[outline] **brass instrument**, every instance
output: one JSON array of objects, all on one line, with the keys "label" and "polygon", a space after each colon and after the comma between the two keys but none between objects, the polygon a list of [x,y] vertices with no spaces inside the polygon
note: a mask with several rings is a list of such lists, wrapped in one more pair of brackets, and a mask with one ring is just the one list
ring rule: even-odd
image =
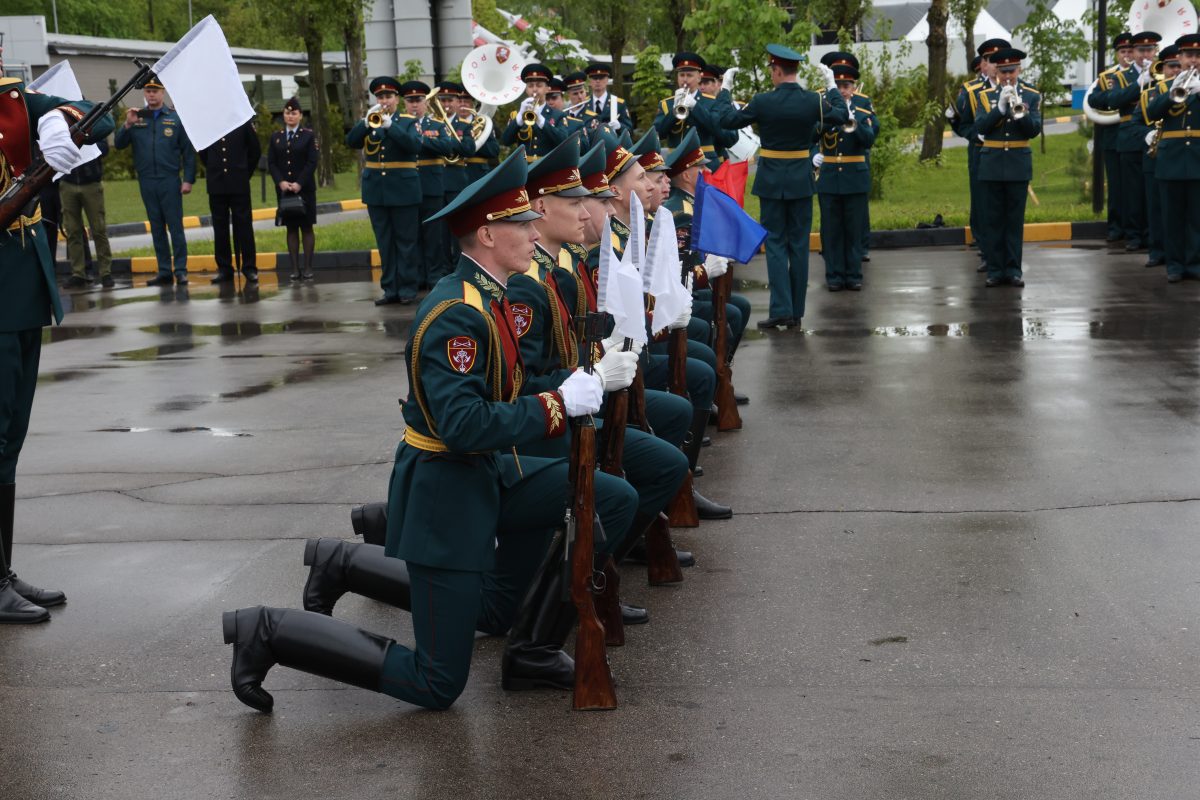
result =
[{"label": "brass instrument", "polygon": [[[427,117],[446,126],[456,143],[461,143],[461,138],[445,111],[438,96],[439,89],[435,88],[426,98],[428,105]],[[442,157],[448,165],[458,163],[461,159],[460,154],[453,154]]]},{"label": "brass instrument", "polygon": [[1154,134],[1147,152],[1147,157],[1152,158],[1156,158],[1159,145],[1162,136],[1163,120],[1157,120],[1154,126]]},{"label": "brass instrument", "polygon": [[525,86],[519,75],[525,63],[524,59],[506,44],[484,44],[468,53],[461,67],[462,83],[471,97],[481,104],[472,121],[472,133],[477,142],[485,140],[490,136],[494,125],[492,118],[499,106],[512,102],[521,94]]},{"label": "brass instrument", "polygon": [[384,120],[384,115],[379,104],[377,104],[367,111],[366,122],[368,128],[375,129],[382,127]]},{"label": "brass instrument", "polygon": [[842,125],[842,131],[846,134],[853,134],[856,130],[858,126],[858,122],[853,109],[850,109],[850,115],[848,121]]},{"label": "brass instrument", "polygon": [[1189,94],[1190,87],[1200,82],[1200,75],[1198,75],[1197,68],[1192,67],[1176,76],[1169,94],[1170,99],[1173,104],[1179,105],[1185,103]]}]

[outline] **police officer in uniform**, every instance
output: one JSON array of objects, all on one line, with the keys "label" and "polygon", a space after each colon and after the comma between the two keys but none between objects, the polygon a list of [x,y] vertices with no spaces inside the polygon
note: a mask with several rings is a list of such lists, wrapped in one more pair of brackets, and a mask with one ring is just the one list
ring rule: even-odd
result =
[{"label": "police officer in uniform", "polygon": [[211,282],[215,284],[233,281],[234,261],[229,234],[230,222],[232,218],[234,244],[241,258],[241,269],[247,283],[258,283],[258,274],[250,189],[250,179],[257,168],[261,155],[261,145],[252,119],[198,153],[206,168],[207,188],[214,232],[214,253],[218,274]]},{"label": "police officer in uniform", "polygon": [[844,289],[860,291],[862,287],[862,236],[871,185],[871,176],[867,153],[878,132],[878,120],[871,111],[853,106],[853,97],[859,73],[854,66],[838,63],[832,69],[840,92],[854,118],[853,131],[847,133],[845,125],[824,124],[820,130],[819,151],[814,157],[814,164],[820,171],[817,187],[821,211],[821,240],[828,289],[835,292]]},{"label": "police officer in uniform", "polygon": [[[1200,280],[1200,81],[1189,71],[1193,68],[1200,69],[1200,34],[1186,34],[1175,41],[1182,71],[1168,84],[1167,91],[1158,93],[1146,106],[1146,120],[1161,122],[1156,161],[1156,176],[1162,195],[1163,207],[1167,280],[1173,284],[1185,279]],[[1176,102],[1170,95],[1170,89],[1177,87],[1187,92],[1182,102]]]},{"label": "police officer in uniform", "polygon": [[[309,128],[302,127],[303,113],[298,99],[293,97],[285,102],[283,112],[284,128],[273,133],[268,146],[268,169],[276,189],[277,203],[285,194],[298,195],[303,199],[305,215],[301,218],[284,218],[277,213],[275,226],[287,228],[286,239],[292,271],[289,278],[294,281],[313,279],[312,265],[315,243],[313,227],[316,223],[316,186],[315,175],[319,160],[319,146],[314,132]],[[302,268],[300,257],[301,238],[303,238],[304,262]]]},{"label": "police officer in uniform", "polygon": [[[376,592],[412,610],[414,648],[313,611],[257,607],[224,614],[224,641],[234,645],[231,679],[238,699],[259,711],[270,711],[274,700],[260,685],[272,666],[279,664],[389,695],[426,708],[445,709],[465,688],[477,630],[509,635],[501,670],[505,688],[574,687],[574,663],[561,649],[574,624],[573,605],[562,602],[561,564],[545,564],[550,532],[561,522],[569,496],[568,461],[511,456],[513,447],[566,434],[569,417],[597,413],[603,401],[603,382],[595,375],[575,370],[557,388],[522,396],[525,374],[505,285],[510,274],[527,271],[538,236],[525,185],[527,170],[523,148],[519,147],[495,171],[466,189],[443,212],[463,251],[454,274],[438,284],[418,309],[406,353],[410,390],[402,409],[407,426],[396,452],[390,487],[386,549],[328,539],[311,541],[306,603],[327,613],[344,591]],[[608,547],[620,546],[637,504],[636,492],[623,480],[597,473],[594,496]],[[403,571],[387,561],[400,558],[406,563]]]},{"label": "police officer in uniform", "polygon": [[[501,143],[508,145],[520,144],[525,148],[527,160],[531,161],[550,151],[566,138],[565,114],[546,106],[545,97],[552,74],[543,64],[527,64],[522,70],[521,76],[526,84],[526,96],[517,111],[512,112],[508,123],[500,137]],[[525,118],[527,114],[531,115],[532,123]]]},{"label": "police officer in uniform", "polygon": [[770,57],[770,75],[775,90],[757,95],[742,109],[726,108],[720,123],[727,128],[740,128],[757,122],[762,147],[752,193],[760,198],[762,223],[767,230],[766,251],[770,290],[770,304],[768,318],[757,323],[760,329],[799,326],[805,310],[814,187],[810,150],[814,132],[822,122],[833,125],[845,124],[849,112],[830,70],[822,64],[827,86],[825,94],[805,90],[796,81],[801,54],[778,43],[766,47]]},{"label": "police officer in uniform", "polygon": [[[66,602],[62,591],[41,589],[20,579],[13,571],[15,488],[17,464],[28,429],[37,380],[44,325],[61,321],[63,314],[49,249],[41,228],[41,210],[35,205],[28,215],[21,214],[6,230],[0,230],[0,624],[44,622],[50,615],[45,609]],[[3,63],[0,51],[0,192],[32,166],[35,143],[49,166],[65,175],[79,165],[81,157],[68,128],[92,108],[92,103],[27,92],[21,79],[3,76]],[[94,125],[89,141],[103,140],[114,128],[110,116],[103,116]]]},{"label": "police officer in uniform", "polygon": [[362,179],[362,198],[367,207],[380,255],[382,296],[375,301],[376,306],[392,304],[411,304],[415,301],[421,276],[418,234],[422,194],[417,162],[421,151],[422,139],[415,116],[395,110],[400,85],[393,77],[377,77],[370,82],[370,90],[379,102],[346,135],[346,146],[362,149],[365,157]]},{"label": "police officer in uniform", "polygon": [[989,288],[1007,283],[1015,287],[1024,287],[1022,259],[1024,220],[1028,186],[1032,178],[1032,152],[1029,141],[1041,131],[1040,94],[1019,81],[1021,62],[1026,53],[1009,47],[991,55],[992,64],[997,68],[997,86],[979,91],[977,96],[981,114],[975,122],[976,135],[982,146],[978,168],[982,205],[980,218],[988,233],[981,241],[988,265],[986,284]]},{"label": "police officer in uniform", "polygon": [[[157,276],[146,283],[153,286],[171,286],[173,267],[175,283],[187,285],[187,248],[182,219],[182,195],[190,193],[195,180],[196,157],[178,114],[164,104],[164,86],[153,76],[143,87],[145,108],[128,110],[122,127],[117,129],[114,140],[117,150],[132,146],[141,196],[147,212],[157,261]],[[180,169],[184,176],[180,182]]]}]

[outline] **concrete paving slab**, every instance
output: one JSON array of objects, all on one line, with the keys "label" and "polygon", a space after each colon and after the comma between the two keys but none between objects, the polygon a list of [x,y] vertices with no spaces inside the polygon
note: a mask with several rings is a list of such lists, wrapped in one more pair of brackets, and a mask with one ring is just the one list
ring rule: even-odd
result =
[{"label": "concrete paving slab", "polygon": [[[652,624],[628,630],[628,645],[610,652],[622,707],[610,713],[576,714],[562,693],[506,693],[499,688],[500,639],[480,637],[467,690],[452,710],[437,714],[279,667],[267,677],[277,711],[265,718],[239,704],[228,689],[229,648],[220,643],[220,611],[254,604],[299,605],[303,538],[348,535],[351,505],[384,497],[406,387],[402,356],[413,308],[374,309],[366,271],[290,291],[168,293],[139,289],[80,293],[64,328],[48,334],[32,432],[20,465],[16,564],[24,578],[67,589],[69,601],[46,626],[0,629],[0,796],[19,798],[635,797],[654,798],[1130,798],[1191,796],[1200,772],[1200,668],[1196,665],[1200,495],[1196,488],[1200,318],[1194,314],[1197,284],[1170,285],[1134,257],[1086,247],[1026,246],[1027,289],[984,289],[968,250],[876,251],[863,294],[824,292],[817,257],[803,329],[749,335],[734,364],[737,386],[751,396],[741,433],[713,434],[699,488],[736,508],[735,519],[675,533],[699,560],[680,587],[646,587],[642,569],[624,569],[625,599],[651,608]],[[364,598],[345,597],[336,616],[407,643],[408,615]],[[767,303],[761,261],[738,271],[760,319]]]}]

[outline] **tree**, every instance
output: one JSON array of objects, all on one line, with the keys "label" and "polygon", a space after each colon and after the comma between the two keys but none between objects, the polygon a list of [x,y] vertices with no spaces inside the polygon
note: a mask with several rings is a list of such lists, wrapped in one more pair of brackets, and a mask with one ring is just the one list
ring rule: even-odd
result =
[{"label": "tree", "polygon": [[641,51],[637,56],[630,99],[630,109],[635,119],[641,121],[644,127],[649,127],[649,123],[653,121],[656,115],[659,101],[671,91],[661,64],[662,49],[652,44]]},{"label": "tree", "polygon": [[[946,94],[947,72],[947,44],[948,0],[933,0],[927,16],[929,32],[926,42],[928,53],[928,64],[926,102],[926,107],[939,107]],[[945,119],[941,114],[927,114],[921,153],[921,161],[935,159],[941,154]]]},{"label": "tree", "polygon": [[[1029,14],[1025,22],[1015,28],[1013,32],[1026,46],[1029,52],[1028,66],[1029,71],[1025,78],[1041,92],[1043,103],[1063,92],[1067,64],[1089,57],[1090,49],[1089,39],[1075,20],[1064,20],[1055,15],[1047,0],[1031,0]],[[1042,136],[1041,149],[1045,153],[1045,140]]]},{"label": "tree", "polygon": [[771,0],[697,0],[697,9],[684,21],[685,28],[691,33],[700,54],[719,63],[740,68],[735,81],[735,96],[745,96],[771,88],[765,50],[767,44],[778,41],[801,52],[808,51],[815,26],[803,20],[794,21],[790,31],[785,27],[791,20],[788,12]]},{"label": "tree", "polygon": [[974,35],[974,27],[980,14],[987,5],[988,0],[949,0],[950,15],[962,25],[966,63],[964,73],[971,75],[971,62],[975,56],[976,50]]},{"label": "tree", "polygon": [[849,33],[851,40],[855,39],[857,31],[862,21],[870,11],[872,6],[871,0],[812,0],[809,5],[809,13],[812,19],[820,23],[823,29],[835,31],[845,31]]}]

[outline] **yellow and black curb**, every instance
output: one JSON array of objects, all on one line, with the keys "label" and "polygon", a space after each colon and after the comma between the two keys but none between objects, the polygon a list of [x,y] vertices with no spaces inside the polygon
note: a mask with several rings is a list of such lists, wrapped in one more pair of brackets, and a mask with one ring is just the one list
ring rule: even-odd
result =
[{"label": "yellow and black curb", "polygon": [[[107,232],[110,237],[118,237],[150,233],[150,224],[147,220],[142,222],[120,223],[107,226]],[[366,210],[366,205],[359,199],[318,203],[316,209],[318,214],[336,213],[345,211]],[[183,228],[188,229],[212,226],[212,215],[190,215],[183,217]],[[254,209],[252,213],[254,221],[274,219],[276,212],[275,207]]]}]

